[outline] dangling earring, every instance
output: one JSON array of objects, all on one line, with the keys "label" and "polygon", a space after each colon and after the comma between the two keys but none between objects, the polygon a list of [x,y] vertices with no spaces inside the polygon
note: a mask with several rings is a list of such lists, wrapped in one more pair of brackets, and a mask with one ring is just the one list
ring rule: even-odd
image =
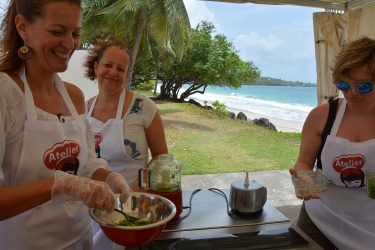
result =
[{"label": "dangling earring", "polygon": [[18,51],[18,56],[23,60],[27,60],[31,58],[31,48],[26,45],[25,46],[25,42],[24,45],[19,48]]}]

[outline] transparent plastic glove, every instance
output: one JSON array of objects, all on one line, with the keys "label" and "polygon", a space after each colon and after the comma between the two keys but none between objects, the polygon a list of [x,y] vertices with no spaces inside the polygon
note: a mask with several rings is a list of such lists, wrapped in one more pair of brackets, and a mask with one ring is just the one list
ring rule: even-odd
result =
[{"label": "transparent plastic glove", "polygon": [[122,203],[126,202],[127,198],[128,198],[128,194],[131,190],[124,177],[120,174],[115,172],[112,172],[107,176],[106,181],[106,182],[115,194],[120,194],[120,200]]},{"label": "transparent plastic glove", "polygon": [[320,193],[327,189],[327,179],[323,174],[321,170],[317,170],[314,172],[310,170],[299,170],[291,169],[290,171],[292,179],[293,184],[295,189],[295,193],[297,198],[306,200],[313,199],[320,199]]},{"label": "transparent plastic glove", "polygon": [[65,172],[57,170],[55,172],[55,176],[54,183],[52,189],[52,200],[57,195],[62,193],[68,195],[74,199],[83,201],[89,208],[95,208],[108,211],[112,209],[115,201],[113,193],[106,183],[94,180],[65,173]]}]

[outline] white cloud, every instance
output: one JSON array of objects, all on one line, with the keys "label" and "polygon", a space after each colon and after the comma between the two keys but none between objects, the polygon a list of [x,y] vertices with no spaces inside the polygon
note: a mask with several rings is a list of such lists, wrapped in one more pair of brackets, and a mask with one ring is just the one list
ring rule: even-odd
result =
[{"label": "white cloud", "polygon": [[234,4],[193,0],[184,0],[191,24],[194,29],[201,20],[207,20],[215,25],[217,33],[224,34],[234,45],[243,60],[249,60],[254,62],[261,71],[263,76],[267,76],[289,80],[296,80],[310,82],[315,82],[316,75],[312,23],[312,11],[295,7],[246,4]]},{"label": "white cloud", "polygon": [[247,34],[241,34],[235,39],[234,43],[235,43],[237,48],[241,48],[245,50],[256,51],[260,54],[263,53],[273,53],[274,51],[279,49],[283,47],[286,43],[275,35],[276,34],[270,33],[263,36],[255,32],[251,32]]},{"label": "white cloud", "polygon": [[194,29],[200,21],[205,20],[210,22],[214,22],[215,16],[215,14],[209,10],[205,3],[201,1],[191,0],[184,0],[184,3],[188,13],[191,25]]},{"label": "white cloud", "polygon": [[290,34],[285,33],[281,34],[270,33],[264,34],[253,32],[248,32],[250,33],[241,34],[236,37],[234,41],[234,45],[239,51],[240,57],[245,60],[253,61],[256,66],[260,69],[263,76],[267,76],[289,80],[301,80],[314,82],[314,79],[310,79],[302,78],[301,75],[311,75],[315,70],[314,63],[310,63],[316,59],[313,56],[313,46],[305,46],[296,39],[293,43],[293,39],[290,39]]},{"label": "white cloud", "polygon": [[1,21],[6,8],[8,3],[7,2],[9,1],[5,0],[0,0],[0,21]]},{"label": "white cloud", "polygon": [[0,0],[0,8],[1,6],[3,10],[8,4],[8,0]]}]

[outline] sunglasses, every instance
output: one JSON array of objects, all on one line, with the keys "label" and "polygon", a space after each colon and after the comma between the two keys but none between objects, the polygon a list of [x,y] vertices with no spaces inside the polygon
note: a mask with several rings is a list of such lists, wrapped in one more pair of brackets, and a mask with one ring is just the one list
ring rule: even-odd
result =
[{"label": "sunglasses", "polygon": [[340,80],[336,85],[337,88],[342,91],[348,91],[350,88],[352,86],[356,89],[357,92],[361,94],[365,94],[370,93],[373,89],[373,83],[366,81],[358,83],[357,85],[351,85],[347,82],[342,80]]}]

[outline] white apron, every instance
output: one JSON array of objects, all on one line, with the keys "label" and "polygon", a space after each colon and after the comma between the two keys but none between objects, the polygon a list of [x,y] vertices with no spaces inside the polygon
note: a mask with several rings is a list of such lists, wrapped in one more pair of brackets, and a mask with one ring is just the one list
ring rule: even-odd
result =
[{"label": "white apron", "polygon": [[[124,144],[123,128],[124,126],[122,116],[125,98],[125,89],[120,96],[115,119],[110,119],[104,123],[96,118],[92,117],[92,115],[97,99],[97,95],[94,99],[89,109],[87,116],[90,125],[95,137],[95,148],[97,155],[97,157],[102,158],[107,161],[110,169],[123,175],[130,186],[132,188],[138,187],[138,170],[145,167],[144,163],[142,161],[138,161],[129,156],[126,152]],[[94,250],[103,250],[120,249],[121,247],[115,244],[108,239],[96,223],[92,220],[92,227],[94,238]]]},{"label": "white apron", "polygon": [[375,199],[368,198],[365,185],[366,185],[364,172],[368,169],[375,169],[375,138],[364,142],[356,143],[343,138],[336,137],[337,132],[346,108],[346,100],[344,99],[337,114],[331,133],[328,137],[322,152],[322,169],[329,182],[327,190],[320,195],[320,199],[314,199],[305,202],[307,212],[315,224],[332,243],[341,250],[349,250],[374,249],[375,239]]},{"label": "white apron", "polygon": [[127,154],[124,143],[123,128],[124,127],[123,123],[122,114],[125,98],[125,89],[120,96],[116,115],[115,119],[110,119],[104,123],[91,116],[97,100],[97,95],[94,99],[89,109],[88,115],[88,120],[95,137],[95,147],[97,156],[107,161],[110,169],[123,175],[130,186],[132,188],[138,187],[138,170],[145,167],[144,162],[136,160]]},{"label": "white apron", "polygon": [[[82,172],[88,157],[85,126],[84,121],[80,119],[63,83],[57,75],[55,81],[56,86],[74,119],[69,119],[62,123],[58,121],[37,121],[36,107],[23,68],[20,72],[20,77],[24,83],[25,93],[26,119],[24,127],[23,144],[20,159],[12,185],[16,185],[54,176],[54,169],[60,169],[73,174]],[[92,249],[92,242],[87,209],[81,201],[73,201],[61,194],[58,199],[51,200],[9,219],[0,222],[0,250],[43,249]]]}]

